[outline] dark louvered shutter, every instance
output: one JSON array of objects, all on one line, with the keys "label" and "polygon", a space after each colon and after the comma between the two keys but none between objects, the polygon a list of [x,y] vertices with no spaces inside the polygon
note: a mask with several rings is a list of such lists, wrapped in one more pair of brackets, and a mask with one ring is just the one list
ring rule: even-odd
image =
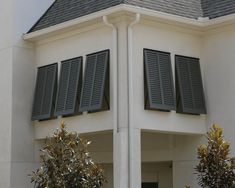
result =
[{"label": "dark louvered shutter", "polygon": [[85,76],[83,86],[81,99],[80,104],[80,110],[81,112],[86,111],[92,112],[110,109],[109,108],[108,102],[109,104],[109,50],[105,50],[107,51],[98,52],[93,54],[87,55],[86,65],[85,72]]},{"label": "dark louvered shutter", "polygon": [[170,53],[155,51],[156,50],[151,50],[145,49],[144,52],[144,58],[145,80],[145,107],[146,109],[155,110],[173,110],[175,109],[175,105],[174,88],[173,83],[172,70],[170,58]]},{"label": "dark louvered shutter", "polygon": [[176,56],[175,59],[176,66],[176,70],[177,100],[177,112],[181,113],[198,114],[206,114],[206,110],[204,94],[200,66],[199,59],[195,58],[180,56]]},{"label": "dark louvered shutter", "polygon": [[80,103],[80,111],[88,111],[90,106],[90,101],[91,99],[93,86],[95,69],[96,61],[96,55],[89,55],[91,56],[87,56],[86,63],[85,71],[85,75],[83,85],[81,98]]},{"label": "dark louvered shutter", "polygon": [[42,120],[49,119],[53,117],[53,114],[54,106],[57,81],[57,64],[53,64],[51,65],[50,65],[38,68],[37,79],[36,83],[34,99],[32,116],[32,120]]},{"label": "dark louvered shutter", "polygon": [[55,115],[58,116],[60,115],[65,116],[77,114],[78,110],[80,95],[81,91],[82,79],[82,57],[77,57],[79,58],[76,58],[64,61],[61,64],[60,79],[58,92],[56,106]]}]

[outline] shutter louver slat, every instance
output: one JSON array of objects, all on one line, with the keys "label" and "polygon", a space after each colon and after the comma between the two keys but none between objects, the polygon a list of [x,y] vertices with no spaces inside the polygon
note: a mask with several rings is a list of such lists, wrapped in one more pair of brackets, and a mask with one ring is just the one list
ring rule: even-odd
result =
[{"label": "shutter louver slat", "polygon": [[78,72],[79,74],[79,66],[80,66],[79,64],[75,62],[71,62],[70,75],[68,87],[67,97],[65,109],[68,110],[73,110],[75,107],[77,96],[78,85],[78,81],[77,83],[79,77]]},{"label": "shutter louver slat", "polygon": [[200,109],[198,110],[202,112],[200,113],[206,113],[204,109],[205,109],[205,104],[202,83],[201,76],[200,67],[199,63],[195,62],[191,62],[190,65],[191,81],[193,92],[194,103],[195,109]]},{"label": "shutter louver slat", "polygon": [[43,100],[43,92],[45,83],[46,75],[46,69],[39,68],[38,70],[36,86],[35,91],[34,102],[33,107],[32,120],[36,120],[39,115],[40,117],[41,112],[41,108]]},{"label": "shutter louver slat", "polygon": [[172,74],[172,70],[170,60],[170,54],[165,52],[161,52],[152,50],[144,49],[145,79],[147,94],[148,101],[149,103],[146,108],[146,109],[155,110],[174,110],[175,108],[174,90]]},{"label": "shutter louver slat", "polygon": [[162,92],[163,98],[163,102],[166,107],[167,105],[169,110],[174,110],[175,108],[174,90],[172,73],[172,69],[170,61],[170,54],[166,54],[162,53],[164,54],[159,55],[159,61],[161,80]]},{"label": "shutter louver slat", "polygon": [[206,114],[205,100],[204,95],[201,73],[199,59],[181,56],[176,56],[176,60],[177,82],[178,89],[177,89],[179,104],[180,107],[176,111],[180,113],[199,114]]},{"label": "shutter louver slat", "polygon": [[69,60],[63,61],[61,64],[61,68],[60,79],[59,88],[58,92],[56,109],[55,113],[58,117],[60,115],[65,116],[69,116],[74,115],[77,113],[78,103],[78,99],[80,95],[79,89],[81,86],[82,82],[81,78],[82,70],[82,57],[77,57],[79,58],[74,58]]},{"label": "shutter louver slat", "polygon": [[58,92],[57,97],[56,111],[56,115],[58,115],[64,111],[66,97],[67,89],[69,78],[70,64],[68,63],[63,63],[61,66],[60,76]]},{"label": "shutter louver slat", "polygon": [[93,84],[94,80],[94,76],[96,60],[96,55],[90,55],[92,56],[87,56],[87,61],[85,71],[85,76],[82,91],[82,95],[80,103],[80,111],[88,111],[90,106],[90,102],[92,94]]},{"label": "shutter louver slat", "polygon": [[162,104],[162,96],[160,91],[161,91],[160,79],[159,70],[159,66],[157,54],[153,52],[147,52],[147,69],[148,73],[149,87],[149,95],[152,96],[148,98],[150,99],[150,104]]},{"label": "shutter louver slat", "polygon": [[97,108],[97,109],[101,108],[102,104],[102,99],[104,95],[104,85],[106,77],[108,54],[104,52],[105,53],[98,54],[97,57],[96,67],[94,83],[93,88],[92,98],[91,101],[91,107],[95,109]]},{"label": "shutter louver slat", "polygon": [[109,51],[107,50],[105,51],[99,52],[89,55],[87,55],[86,67],[85,72],[85,76],[82,91],[82,95],[80,103],[80,110],[81,112],[85,111],[92,112],[104,110],[107,110],[103,107],[104,105],[105,91],[107,87],[106,85],[107,83],[108,75]]},{"label": "shutter louver slat", "polygon": [[179,79],[180,83],[178,84],[182,87],[181,88],[182,101],[184,108],[193,109],[193,104],[192,95],[192,91],[189,72],[188,66],[188,62],[187,59],[183,57],[180,61],[181,62],[177,64],[179,72]]},{"label": "shutter louver slat", "polygon": [[55,79],[55,72],[53,67],[48,67],[46,77],[45,89],[43,90],[45,90],[44,95],[44,100],[43,100],[41,113],[44,114],[49,114],[51,109],[50,104],[51,106],[50,102],[52,101],[53,93],[53,83],[55,82],[54,77]]},{"label": "shutter louver slat", "polygon": [[43,120],[52,118],[53,114],[52,112],[53,112],[55,96],[57,79],[57,64],[54,64],[38,68],[38,72],[36,85],[35,92],[34,103],[33,107],[32,120]]}]

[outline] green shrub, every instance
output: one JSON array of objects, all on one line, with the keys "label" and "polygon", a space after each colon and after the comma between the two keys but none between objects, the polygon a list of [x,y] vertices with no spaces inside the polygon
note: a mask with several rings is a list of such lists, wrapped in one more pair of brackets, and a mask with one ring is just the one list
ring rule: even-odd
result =
[{"label": "green shrub", "polygon": [[207,140],[207,145],[200,145],[198,148],[198,155],[199,163],[195,168],[197,173],[200,186],[204,188],[230,188],[235,180],[235,175],[234,171],[235,167],[235,159],[230,157],[229,158],[230,150],[230,144],[224,140],[223,134],[223,130],[218,125],[214,124],[210,129],[206,136]]},{"label": "green shrub", "polygon": [[100,167],[93,162],[91,158],[87,148],[90,142],[86,140],[81,138],[77,133],[68,133],[65,128],[65,125],[62,121],[61,128],[57,130],[54,134],[52,138],[47,138],[46,141],[45,146],[40,150],[42,153],[40,157],[42,162],[42,166],[37,170],[31,174],[31,182],[34,183],[36,188],[97,188],[101,187],[105,180],[104,176],[103,171]]}]

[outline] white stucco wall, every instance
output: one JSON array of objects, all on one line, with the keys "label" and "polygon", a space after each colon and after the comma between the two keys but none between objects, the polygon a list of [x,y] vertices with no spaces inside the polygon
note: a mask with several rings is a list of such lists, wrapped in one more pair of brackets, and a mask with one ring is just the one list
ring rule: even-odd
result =
[{"label": "white stucco wall", "polygon": [[107,181],[106,183],[105,181],[103,188],[112,188],[113,186],[113,168],[112,164],[101,164],[101,165],[104,170],[104,174]]},{"label": "white stucco wall", "polygon": [[18,187],[24,187],[30,184],[29,177],[27,176],[31,171],[34,166],[34,141],[34,129],[32,124],[30,120],[31,111],[31,107],[32,97],[33,91],[29,90],[34,86],[33,80],[35,67],[32,62],[33,62],[34,56],[33,49],[29,49],[22,47],[13,47],[13,66],[12,99],[12,126],[11,137],[12,141],[11,150],[11,162],[12,160],[11,169],[11,188]]},{"label": "white stucco wall", "polygon": [[11,89],[12,83],[12,66],[11,62],[12,58],[12,50],[7,48],[8,49],[4,49],[0,50],[0,62],[2,66],[2,70],[1,74],[0,85],[1,90],[0,95],[0,103],[2,107],[0,117],[1,121],[0,128],[1,129],[0,134],[0,149],[1,153],[0,158],[0,176],[2,177],[0,180],[0,185],[4,187],[9,188],[10,184],[10,172],[11,150],[11,130],[12,116],[11,112],[12,108],[12,87]]},{"label": "white stucco wall", "polygon": [[[133,28],[133,76],[132,80],[134,91],[133,101],[134,125],[136,129],[142,129],[152,132],[163,132],[169,135],[151,133],[150,137],[142,138],[145,145],[142,151],[142,162],[172,161],[173,167],[172,173],[174,188],[184,187],[188,183],[194,188],[198,187],[193,171],[196,163],[195,147],[204,140],[200,136],[192,136],[192,134],[203,134],[211,123],[218,122],[224,127],[226,137],[230,142],[235,143],[233,123],[235,119],[233,113],[235,105],[234,95],[235,91],[235,82],[233,78],[234,72],[235,26],[231,25],[220,30],[208,32],[203,36],[190,30],[160,23],[155,23],[144,20]],[[24,42],[20,36],[27,31],[52,2],[52,0],[39,1],[35,0],[12,1],[0,1],[0,24],[5,26],[1,28],[0,47],[0,62],[2,66],[0,103],[3,108],[1,114],[0,151],[4,151],[0,154],[0,187],[9,188],[21,188],[30,187],[27,175],[34,165],[34,156],[38,153],[34,151],[34,139],[44,138],[53,132],[59,125],[61,118],[49,121],[35,122],[33,127],[30,120],[33,94],[36,76],[36,67],[58,62],[78,56],[84,56],[84,69],[85,67],[85,55],[91,53],[107,49],[111,50],[111,63],[110,75],[113,73],[112,64],[112,30],[98,23],[83,32],[78,28],[66,34],[55,36],[35,44],[35,49],[30,42]],[[208,115],[195,116],[178,114],[174,111],[168,112],[148,111],[144,110],[143,48],[171,52],[172,68],[174,73],[174,54],[196,57],[200,58],[205,91],[207,102]],[[112,76],[110,76],[111,111],[76,116],[64,119],[68,125],[68,129],[82,133],[104,131],[109,131],[113,129],[113,84]],[[119,83],[120,89],[118,94],[121,99],[119,112],[121,132],[126,135],[127,131],[127,66],[127,48],[126,34],[127,24],[125,21],[119,25],[119,47]],[[113,153],[112,133],[94,138],[98,145],[92,150],[95,160],[101,163],[108,163],[105,167],[111,180]],[[120,151],[127,151],[127,135],[124,140],[120,137]],[[187,136],[181,136],[171,135],[171,133],[184,134],[190,134]],[[235,155],[235,148],[232,144],[232,154]],[[126,157],[127,153],[121,155]],[[112,183],[105,186],[110,187]]]},{"label": "white stucco wall", "polygon": [[[186,115],[178,114],[174,111],[170,112],[164,112],[144,110],[144,88],[143,65],[143,49],[146,48],[169,52],[171,53],[172,68],[174,73],[174,55],[176,54],[201,58],[202,42],[202,37],[198,34],[191,32],[193,31],[166,25],[144,21],[134,27],[133,32],[133,71],[132,69],[133,76],[132,80],[133,86],[133,104],[134,124],[136,128],[165,132],[171,132],[187,134],[203,134],[206,130],[206,115],[197,116],[193,115]],[[56,62],[59,62],[73,57],[84,56],[84,68],[85,66],[85,55],[91,53],[106,49],[111,49],[110,76],[111,80],[110,85],[111,97],[111,111],[78,116],[67,118],[65,119],[71,129],[81,132],[92,132],[112,129],[112,109],[113,93],[113,87],[112,72],[116,70],[112,70],[112,51],[113,41],[111,29],[97,23],[97,27],[93,27],[89,30],[82,32],[78,29],[70,33],[55,36],[41,42],[36,45],[36,67],[45,65]],[[43,138],[53,131],[58,126],[60,119],[40,122],[35,122],[36,134],[36,138]],[[125,65],[121,62],[126,62],[124,55],[124,61],[120,56],[119,62],[121,68],[119,71],[119,81],[127,76],[127,64]],[[126,81],[122,81],[119,86],[120,90],[124,91],[125,95],[119,97],[122,101],[126,101],[127,94]],[[127,41],[123,41],[121,31],[119,37],[119,41],[120,53],[126,46]],[[127,112],[123,104],[120,108],[120,113]],[[201,61],[202,75],[204,75],[204,64],[203,59]],[[122,25],[118,30],[122,31]],[[124,121],[122,118],[118,121]],[[127,127],[121,124],[119,126]]]},{"label": "white stucco wall", "polygon": [[12,91],[12,63],[11,65],[12,59],[12,50],[13,49],[9,48],[11,41],[11,11],[10,9],[11,5],[11,1],[0,1],[0,25],[5,27],[1,27],[0,46],[0,62],[2,66],[1,73],[0,86],[1,90],[0,97],[0,103],[2,107],[0,117],[1,121],[0,130],[1,128],[0,135],[0,149],[1,153],[0,158],[0,186],[4,187],[9,188],[10,184],[10,177],[11,171],[10,167],[11,153],[11,121],[12,113],[11,115],[12,105],[12,99],[11,95]]},{"label": "white stucco wall", "polygon": [[[174,188],[185,187],[185,185],[189,185],[193,188],[199,188],[196,178],[195,172],[194,168],[198,162],[197,159],[197,145],[204,143],[204,137],[199,135],[187,135],[167,134],[148,132],[142,132],[141,139],[141,160],[143,164],[148,163],[152,164],[157,163],[161,163],[172,162],[172,168],[171,170],[172,176],[168,175],[169,176],[164,177],[164,182],[173,183],[170,185],[165,188]],[[143,176],[144,171],[145,172],[144,168],[142,168],[142,178],[147,176]],[[158,172],[161,173],[161,171]]]},{"label": "white stucco wall", "polygon": [[34,49],[32,44],[24,41],[22,38],[22,34],[27,32],[39,17],[43,14],[53,1],[54,0],[42,0],[44,1],[28,0],[18,1],[12,0],[11,11],[12,18],[11,23],[11,43],[10,47],[12,48],[12,107],[12,113],[11,148],[11,163],[10,188],[20,188],[31,187],[30,179],[28,175],[32,170],[35,165],[34,158],[34,128],[31,121],[30,121],[32,105],[32,99],[34,84],[35,69],[34,58]]},{"label": "white stucco wall", "polygon": [[197,177],[195,174],[195,168],[198,163],[197,156],[197,148],[199,145],[204,143],[204,136],[189,136],[191,135],[181,136],[177,135],[174,139],[174,149],[173,170],[173,188],[185,187],[185,185],[189,185],[193,188],[201,188],[198,184]]},{"label": "white stucco wall", "polygon": [[[1,89],[0,98],[0,103],[2,107],[0,118],[1,118],[0,147],[1,152],[0,159],[0,187],[9,188],[22,188],[29,187],[30,183],[27,174],[31,172],[32,166],[34,166],[33,155],[33,136],[34,138],[33,127],[29,118],[29,114],[31,110],[31,97],[32,79],[34,76],[33,54],[32,45],[23,41],[22,38],[22,34],[28,31],[29,29],[42,14],[52,2],[52,0],[35,1],[25,0],[20,1],[10,0],[2,0],[0,3],[0,23],[1,27],[0,46],[0,61],[2,68],[0,85]],[[31,15],[33,11],[35,15]]]},{"label": "white stucco wall", "polygon": [[[134,105],[134,123],[136,127],[148,130],[153,130],[167,132],[187,133],[194,134],[200,134],[205,133],[206,127],[206,116],[204,115],[197,116],[193,115],[186,115],[178,114],[174,111],[170,112],[162,112],[156,111],[144,110],[144,87],[143,54],[143,49],[146,48],[160,51],[171,52],[171,60],[173,75],[175,71],[174,55],[183,55],[185,56],[201,58],[201,54],[202,40],[200,35],[196,34],[191,31],[176,27],[160,24],[150,22],[142,21],[139,25],[134,26],[133,33],[133,71],[132,69],[133,77],[133,83],[134,93],[133,97]],[[201,63],[202,73],[204,72],[204,63],[201,59],[200,65]]]},{"label": "white stucco wall", "polygon": [[0,48],[0,50],[5,49],[5,48],[10,46],[11,42],[12,22],[11,6],[12,2],[10,1],[2,1],[4,0],[0,1],[0,14],[1,12],[0,20],[0,25],[5,27],[1,27]]},{"label": "white stucco wall", "polygon": [[[142,162],[151,162],[172,161],[173,167],[171,181],[165,181],[168,183],[174,184],[174,188],[182,187],[186,184],[196,185],[196,181],[194,181],[193,170],[196,161],[195,148],[201,141],[201,136],[190,136],[193,134],[200,135],[206,132],[206,115],[199,116],[178,114],[174,111],[170,112],[148,111],[144,109],[144,89],[143,66],[143,48],[148,48],[156,50],[171,52],[172,67],[174,75],[174,55],[177,54],[201,58],[202,73],[204,76],[204,69],[205,63],[202,57],[202,49],[203,43],[202,38],[199,34],[192,31],[181,28],[169,26],[164,24],[159,24],[143,21],[133,28],[133,76],[132,80],[134,91],[133,101],[134,125],[136,130],[141,129],[150,132],[155,132],[142,139],[142,144],[145,143],[145,148],[142,148],[141,152],[142,159],[135,157],[136,161],[132,161],[132,165],[136,167]],[[112,30],[97,22],[97,27],[90,28],[81,32],[81,28],[73,31],[48,38],[36,43],[35,52],[35,66],[37,67],[53,63],[62,61],[68,59],[79,56],[83,56],[85,60],[85,55],[94,52],[107,49],[111,49],[110,66],[111,111],[90,114],[83,113],[83,115],[65,118],[64,119],[68,126],[68,130],[83,133],[89,133],[103,131],[109,131],[113,129],[113,107],[112,103],[114,99],[112,94],[113,90],[112,72],[116,70],[112,70]],[[119,60],[118,64],[119,80],[119,133],[127,134],[128,119],[127,108],[128,84],[127,79],[128,75],[127,62],[127,26],[128,24],[124,18],[124,21],[117,24],[119,33]],[[104,137],[103,133],[97,133],[97,136],[91,137],[95,139],[95,147],[91,151],[96,161],[100,163],[113,163],[113,151],[115,156],[120,156],[115,161],[115,165],[123,165],[118,169],[115,168],[115,173],[119,174],[120,170],[122,176],[128,177],[128,148],[128,138],[125,139],[121,138],[119,142],[115,142],[114,146],[120,149],[113,149],[113,143],[106,140],[113,140],[112,134],[109,134]],[[34,122],[35,134],[36,139],[44,138],[52,133],[59,125],[61,118],[47,121]],[[140,151],[140,146],[134,142],[133,151]],[[180,136],[172,135],[172,133],[183,134],[189,134],[189,136]],[[138,172],[134,172],[133,177],[138,176]],[[126,179],[121,176],[122,181],[126,183]],[[158,132],[168,133],[168,135],[162,134]],[[36,73],[33,79],[35,83]],[[188,176],[184,176],[186,172]]]},{"label": "white stucco wall", "polygon": [[[83,56],[83,67],[85,70],[86,59],[86,55],[92,53],[97,52],[103,50],[110,49],[110,75],[112,75],[112,30],[106,27],[99,27],[94,30],[89,30],[85,32],[77,33],[65,38],[62,38],[40,44],[36,46],[36,53],[35,66],[38,67],[49,64],[58,62],[59,67],[61,61],[72,58],[76,57]],[[113,107],[112,102],[112,76],[110,76],[110,106],[111,110],[97,113],[90,114],[84,113],[81,115],[71,117],[62,119],[68,124],[68,129],[73,131],[77,131],[80,133],[92,132],[108,130],[112,130],[113,124],[112,111]],[[62,118],[58,118],[53,120],[37,122],[36,120],[34,123],[35,127],[36,139],[40,138],[44,138],[53,132],[57,127],[58,129],[61,119]],[[34,81],[36,78],[36,73],[35,75]]]},{"label": "white stucco wall", "polygon": [[158,187],[161,188],[172,188],[172,182],[173,184],[172,177],[172,166],[171,162],[162,162],[158,163],[142,163],[142,182],[158,182]]},{"label": "white stucco wall", "polygon": [[235,155],[235,138],[234,136],[235,128],[234,124],[235,120],[234,112],[235,106],[235,99],[234,95],[235,91],[235,81],[234,77],[235,67],[235,55],[234,51],[235,47],[235,24],[229,26],[221,28],[220,30],[214,30],[210,32],[206,35],[204,40],[203,55],[205,59],[206,63],[205,70],[205,77],[206,89],[208,97],[207,103],[208,109],[208,125],[211,125],[213,123],[219,123],[224,129],[225,138],[231,143],[232,155]]},{"label": "white stucco wall", "polygon": [[[174,188],[183,187],[188,184],[192,186],[192,188],[198,188],[194,173],[194,168],[197,163],[196,158],[196,149],[197,145],[203,142],[202,136],[178,135],[166,134],[158,133],[142,132],[141,141],[141,168],[142,182],[159,182],[159,188]],[[107,132],[103,133],[81,134],[82,137],[92,141],[91,145],[88,148],[95,162],[101,164],[101,165],[105,172],[105,176],[108,182],[104,186],[104,188],[110,188],[114,187],[113,184],[114,177],[112,172],[118,169],[113,169],[113,139],[112,132]],[[35,150],[35,160],[39,162],[39,158],[38,157],[40,153],[39,150],[44,144],[44,140],[37,140]]]}]

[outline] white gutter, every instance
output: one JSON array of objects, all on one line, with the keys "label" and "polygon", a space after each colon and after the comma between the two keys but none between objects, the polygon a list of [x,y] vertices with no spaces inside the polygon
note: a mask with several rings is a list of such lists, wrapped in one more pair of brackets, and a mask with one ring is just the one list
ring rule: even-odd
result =
[{"label": "white gutter", "polygon": [[132,131],[133,127],[133,78],[132,72],[133,70],[133,50],[132,52],[133,46],[133,34],[132,27],[140,21],[140,15],[141,14],[137,13],[133,22],[129,24],[128,29],[128,131],[129,137],[128,135],[129,147],[129,188],[136,188],[134,187],[133,186],[132,178],[131,176],[133,173],[132,161],[133,157],[132,147],[133,145],[133,135]]},{"label": "white gutter", "polygon": [[[118,70],[118,34],[117,27],[109,22],[107,16],[103,16],[103,21],[105,25],[113,29],[113,41],[112,56],[113,54],[112,69],[110,70],[114,71],[109,75],[112,75],[113,95],[113,136],[114,140],[113,144],[113,148],[115,148],[118,141],[117,135],[119,131],[119,97],[118,93],[119,89],[118,84],[119,77]],[[119,156],[113,155],[113,161],[117,161],[117,159],[115,159]],[[115,167],[114,166],[113,171],[115,170]],[[115,179],[114,181],[116,181]]]},{"label": "white gutter", "polygon": [[119,102],[118,95],[118,65],[117,67],[118,61],[118,37],[117,28],[112,24],[108,21],[107,16],[103,16],[103,21],[105,25],[112,28],[113,32],[113,50],[112,54],[113,56],[112,67],[113,73],[112,71],[113,89],[113,111],[114,125],[113,130],[116,134],[119,130],[119,127],[118,129],[119,124],[118,119],[119,107],[118,100]]},{"label": "white gutter", "polygon": [[117,13],[122,11],[132,13],[138,13],[144,16],[151,17],[154,19],[163,21],[164,22],[168,22],[173,25],[182,25],[182,24],[186,26],[196,28],[199,30],[206,31],[206,30],[211,28],[218,27],[226,25],[233,23],[235,23],[235,14],[231,14],[226,16],[224,16],[210,20],[204,19],[193,19],[187,18],[180,16],[175,15],[152,10],[145,8],[130,5],[126,5],[122,4],[116,6],[87,15],[59,24],[27,34],[23,34],[23,39],[28,40],[36,40],[36,39],[49,34],[67,29],[75,26],[79,24],[101,18],[106,15]]},{"label": "white gutter", "polygon": [[219,18],[210,19],[207,17],[199,17],[198,19],[194,19],[188,18],[181,16],[171,14],[158,11],[152,10],[146,8],[133,6],[131,5],[124,5],[123,8],[124,11],[135,13],[139,13],[144,16],[150,17],[167,22],[169,22],[173,25],[177,25],[182,24],[186,26],[193,27],[197,28],[197,29],[202,31],[206,31],[212,28],[220,27],[231,24],[231,23],[235,23],[235,13],[229,15],[218,17]]},{"label": "white gutter", "polygon": [[209,20],[205,20],[203,23],[204,30],[205,29],[210,29],[208,28],[213,27],[227,25],[233,23],[235,23],[235,14],[232,14],[224,16]]},{"label": "white gutter", "polygon": [[198,26],[198,27],[202,26],[202,22],[195,19],[193,19],[181,16],[171,14],[162,12],[149,9],[146,8],[129,5],[124,5],[123,8],[124,11],[135,13],[138,13],[144,16],[149,16],[151,17],[160,19],[165,20],[177,22],[185,24],[194,26]]},{"label": "white gutter", "polygon": [[120,5],[113,7],[109,8],[84,16],[71,20],[65,22],[43,29],[26,34],[23,34],[23,39],[28,40],[40,37],[44,35],[48,34],[61,30],[68,28],[73,27],[79,24],[90,21],[95,19],[99,19],[103,17],[104,16],[119,12],[123,10],[123,6],[121,5]]}]

